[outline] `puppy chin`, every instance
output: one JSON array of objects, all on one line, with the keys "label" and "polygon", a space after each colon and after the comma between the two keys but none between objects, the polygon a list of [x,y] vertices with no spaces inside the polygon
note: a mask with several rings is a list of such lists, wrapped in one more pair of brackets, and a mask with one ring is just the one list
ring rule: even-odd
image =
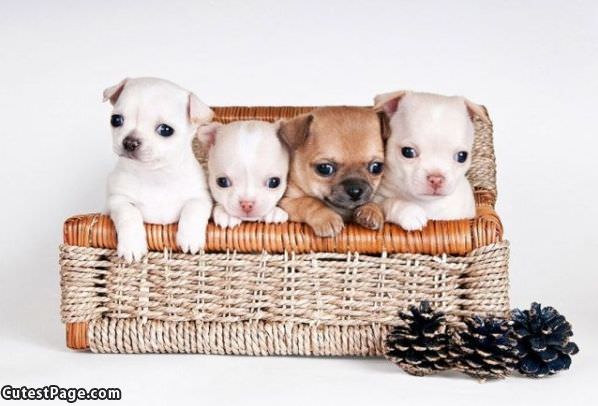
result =
[{"label": "puppy chin", "polygon": [[368,198],[360,199],[356,201],[351,200],[343,198],[338,199],[328,196],[324,196],[323,199],[329,206],[339,209],[352,211],[366,203],[371,200]]},{"label": "puppy chin", "polygon": [[247,222],[257,221],[263,217],[268,213],[266,212],[262,212],[262,210],[252,210],[252,212],[248,214],[241,210],[236,207],[232,208],[225,206],[225,211],[231,215],[240,219],[243,221],[249,221]]},{"label": "puppy chin", "polygon": [[448,194],[442,191],[428,191],[417,195],[421,198],[424,199],[432,200],[443,197],[447,195]]},{"label": "puppy chin", "polygon": [[425,189],[416,194],[417,197],[423,200],[433,200],[441,198],[449,195],[454,192],[454,188],[442,187],[444,188],[433,190],[435,189]]},{"label": "puppy chin", "polygon": [[159,160],[154,158],[152,154],[143,151],[139,151],[129,152],[122,149],[115,149],[116,154],[121,158],[141,163],[146,164],[158,163]]}]

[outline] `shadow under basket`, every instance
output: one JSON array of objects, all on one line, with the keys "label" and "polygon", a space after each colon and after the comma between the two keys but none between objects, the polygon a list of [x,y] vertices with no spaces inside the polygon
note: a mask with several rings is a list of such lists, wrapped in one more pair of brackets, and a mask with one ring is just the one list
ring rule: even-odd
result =
[{"label": "shadow under basket", "polygon": [[[465,318],[475,314],[505,316],[509,314],[508,271],[509,244],[503,238],[502,226],[494,208],[496,196],[492,125],[475,120],[476,135],[469,178],[475,190],[477,213],[475,219],[454,221],[431,221],[423,231],[407,232],[391,224],[376,232],[350,224],[335,238],[317,238],[307,225],[292,222],[281,224],[245,223],[233,229],[223,229],[209,223],[206,252],[194,255],[180,253],[175,243],[176,225],[146,225],[150,253],[140,263],[126,264],[115,256],[116,232],[109,217],[99,214],[75,216],[64,223],[64,243],[60,248],[62,322],[66,324],[67,347],[105,353],[203,353],[207,354],[369,356],[381,356],[388,329],[399,323],[398,312],[423,300],[447,314],[447,322],[459,328]],[[218,122],[253,119],[273,121],[310,111],[313,107],[215,107]],[[200,149],[194,144],[198,159],[203,158]]]}]

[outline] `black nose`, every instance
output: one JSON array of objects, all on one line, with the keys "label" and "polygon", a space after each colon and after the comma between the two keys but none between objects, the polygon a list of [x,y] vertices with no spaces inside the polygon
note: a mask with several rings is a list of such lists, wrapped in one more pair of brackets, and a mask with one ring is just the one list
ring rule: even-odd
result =
[{"label": "black nose", "polygon": [[127,136],[123,141],[123,146],[125,150],[129,152],[133,152],[139,148],[142,142],[138,139],[130,136]]},{"label": "black nose", "polygon": [[362,187],[356,184],[350,184],[345,186],[345,191],[350,198],[354,201],[356,201],[360,199],[363,194],[364,191]]}]

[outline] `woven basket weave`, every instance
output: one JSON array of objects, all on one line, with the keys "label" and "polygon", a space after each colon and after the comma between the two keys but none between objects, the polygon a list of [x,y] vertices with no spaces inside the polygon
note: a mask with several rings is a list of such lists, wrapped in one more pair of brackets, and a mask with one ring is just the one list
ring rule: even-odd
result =
[{"label": "woven basket weave", "polygon": [[[133,353],[156,352],[270,355],[382,355],[385,334],[391,326],[398,323],[398,311],[424,300],[446,313],[448,322],[456,326],[462,325],[463,318],[475,314],[506,316],[509,310],[508,283],[508,243],[502,240],[502,225],[494,210],[496,194],[492,126],[475,120],[476,135],[469,178],[476,191],[477,217],[470,220],[430,222],[422,232],[408,232],[388,223],[381,231],[372,231],[350,224],[336,238],[318,238],[305,224],[291,223],[273,225],[245,223],[235,229],[223,229],[209,223],[206,253],[192,255],[179,253],[175,243],[176,225],[146,225],[150,252],[141,263],[126,265],[115,256],[116,232],[109,217],[99,214],[75,216],[64,222],[64,244],[60,248],[62,321],[66,324],[68,347],[110,353]],[[312,107],[215,107],[218,122],[249,119],[272,120],[291,117],[309,111]]]}]

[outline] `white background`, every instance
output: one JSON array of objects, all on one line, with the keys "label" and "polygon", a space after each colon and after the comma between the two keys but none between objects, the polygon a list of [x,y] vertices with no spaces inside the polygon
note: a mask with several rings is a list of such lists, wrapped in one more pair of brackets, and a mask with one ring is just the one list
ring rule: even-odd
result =
[{"label": "white background", "polygon": [[[591,1],[412,2],[402,1],[194,1],[70,1],[0,1],[0,273],[0,385],[120,386],[128,403],[163,404],[185,399],[201,404],[426,404],[430,403],[489,404],[577,404],[598,397],[592,387],[598,377],[597,322],[598,255],[596,110],[598,106],[598,5]],[[265,358],[210,356],[113,356],[71,352],[64,347],[64,329],[59,320],[59,287],[57,257],[63,219],[74,214],[97,211],[103,208],[105,176],[114,164],[108,123],[109,106],[100,104],[101,90],[127,76],[162,76],[194,91],[211,105],[344,104],[369,104],[375,94],[402,88],[463,95],[487,106],[494,121],[499,173],[499,210],[512,245],[511,276],[513,306],[528,306],[533,299],[555,306],[571,320],[580,349],[569,372],[544,380],[514,378],[486,385],[457,375],[414,379],[383,359]]]}]

